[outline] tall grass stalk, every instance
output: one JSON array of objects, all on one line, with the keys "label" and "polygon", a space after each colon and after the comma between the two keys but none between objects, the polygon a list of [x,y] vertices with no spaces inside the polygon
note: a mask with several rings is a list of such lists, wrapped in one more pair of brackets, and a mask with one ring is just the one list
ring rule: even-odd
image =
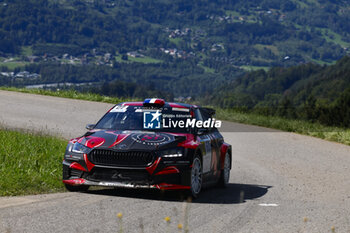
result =
[{"label": "tall grass stalk", "polygon": [[123,217],[122,213],[118,213],[117,215],[119,226],[119,231],[117,232],[122,233],[123,233]]},{"label": "tall grass stalk", "polygon": [[189,231],[189,217],[190,205],[192,201],[192,199],[190,198],[188,198],[187,201],[184,202],[183,207],[183,213],[184,211],[183,220],[183,228],[185,233],[188,233]]}]

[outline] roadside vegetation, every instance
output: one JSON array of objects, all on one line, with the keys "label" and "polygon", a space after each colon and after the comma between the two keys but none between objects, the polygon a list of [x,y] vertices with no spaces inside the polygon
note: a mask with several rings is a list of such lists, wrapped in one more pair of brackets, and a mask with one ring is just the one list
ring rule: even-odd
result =
[{"label": "roadside vegetation", "polygon": [[243,111],[235,110],[220,109],[216,109],[216,114],[219,119],[224,120],[254,125],[277,129],[284,131],[297,133],[310,136],[316,137],[330,141],[338,142],[343,144],[350,145],[350,129],[346,128],[327,126],[323,125],[319,123],[312,123],[305,120],[291,119],[287,119],[282,117],[276,116],[265,116],[260,114],[252,113],[248,113]]},{"label": "roadside vegetation", "polygon": [[111,103],[117,103],[127,101],[131,99],[106,96],[101,95],[92,93],[82,93],[75,90],[69,90],[55,91],[40,89],[28,89],[24,88],[6,87],[0,87],[0,90],[13,91],[25,93],[44,95],[51,96],[66,98],[83,100],[100,102]]},{"label": "roadside vegetation", "polygon": [[19,132],[0,128],[0,140],[2,143],[0,151],[0,196],[6,196],[23,195],[55,192],[64,190],[61,179],[62,170],[60,161],[62,160],[65,148],[67,143],[65,140],[38,133],[30,132]]},{"label": "roadside vegetation", "polygon": [[[256,113],[249,113],[243,110],[233,109],[216,108],[216,114],[219,119],[224,120],[241,123],[261,126],[271,128],[282,130],[282,131],[293,132],[310,136],[316,137],[327,140],[342,143],[350,146],[350,129],[345,127],[338,127],[328,126],[318,123],[300,119],[289,119],[279,116],[269,116]],[[101,102],[112,103],[117,103],[125,101],[134,101],[138,99],[125,99],[114,97],[102,96],[97,94],[87,93],[80,93],[74,90],[52,91],[39,89],[11,88],[0,87],[0,90],[15,91],[19,92],[44,95],[68,98]]]}]

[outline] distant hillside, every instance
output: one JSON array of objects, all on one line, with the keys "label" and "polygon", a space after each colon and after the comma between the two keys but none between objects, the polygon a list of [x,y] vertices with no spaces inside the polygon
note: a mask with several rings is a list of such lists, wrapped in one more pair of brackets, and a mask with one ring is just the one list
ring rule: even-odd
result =
[{"label": "distant hillside", "polygon": [[34,55],[54,55],[61,56],[66,53],[77,56],[94,51],[124,54],[131,51],[142,50],[144,54],[163,60],[165,55],[182,58],[195,58],[197,64],[218,71],[223,64],[249,69],[271,66],[288,66],[310,61],[319,63],[336,61],[347,53],[350,42],[350,1],[314,0],[301,1],[297,0],[278,1],[274,0],[238,0],[234,1],[218,0],[214,1],[208,0],[155,0],[151,1],[139,0],[132,1],[120,0],[13,0],[11,1],[0,1],[0,51],[3,55],[10,54],[26,54],[29,45]]},{"label": "distant hillside", "polygon": [[204,102],[208,102],[226,108],[236,108],[243,109],[269,115],[277,115],[294,118],[301,118],[311,120],[316,120],[326,124],[345,126],[350,127],[350,57],[346,56],[330,66],[323,66],[312,64],[308,64],[287,68],[273,68],[268,71],[261,70],[248,73],[245,75],[236,79],[229,84],[219,87],[212,96],[206,97]]},{"label": "distant hillside", "polygon": [[[312,96],[319,102],[330,104],[348,88],[350,88],[350,57],[346,56],[338,61],[334,65],[326,66],[322,66],[311,63],[288,68],[283,68],[277,67],[273,68],[268,71],[260,70],[248,73],[217,89],[220,94],[213,95],[213,99],[224,107],[245,106],[249,107],[262,106],[274,106],[279,103],[284,99],[289,99],[295,105],[300,105]],[[221,98],[225,99],[225,103],[220,103]]]}]

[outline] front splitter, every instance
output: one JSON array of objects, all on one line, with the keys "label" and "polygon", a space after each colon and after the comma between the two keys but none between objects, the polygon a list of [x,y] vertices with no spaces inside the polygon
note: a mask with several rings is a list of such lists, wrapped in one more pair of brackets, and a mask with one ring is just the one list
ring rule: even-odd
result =
[{"label": "front splitter", "polygon": [[99,186],[112,187],[130,188],[146,188],[148,189],[153,188],[157,188],[153,185],[144,185],[128,183],[117,182],[101,181],[97,182],[88,180],[85,180],[85,182],[83,185]]},{"label": "front splitter", "polygon": [[110,187],[131,188],[141,188],[150,189],[171,190],[190,189],[190,186],[186,186],[182,185],[174,184],[163,183],[150,185],[146,184],[136,184],[132,183],[120,182],[112,181],[114,182],[108,181],[94,181],[88,180],[81,178],[75,178],[77,179],[63,180],[64,184],[75,186],[80,185],[99,186]]}]

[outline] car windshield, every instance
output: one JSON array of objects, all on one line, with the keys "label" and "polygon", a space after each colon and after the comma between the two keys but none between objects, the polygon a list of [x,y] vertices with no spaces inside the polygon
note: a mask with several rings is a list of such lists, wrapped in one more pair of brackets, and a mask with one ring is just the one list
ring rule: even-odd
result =
[{"label": "car windshield", "polygon": [[[141,106],[127,106],[117,105],[109,112],[96,124],[95,129],[127,130],[143,130],[168,132],[181,133],[191,133],[191,128],[189,127],[186,128],[186,121],[192,118],[190,112],[189,108],[178,108],[166,107],[158,109],[153,109]],[[183,125],[179,124],[182,120],[184,123]]]}]

